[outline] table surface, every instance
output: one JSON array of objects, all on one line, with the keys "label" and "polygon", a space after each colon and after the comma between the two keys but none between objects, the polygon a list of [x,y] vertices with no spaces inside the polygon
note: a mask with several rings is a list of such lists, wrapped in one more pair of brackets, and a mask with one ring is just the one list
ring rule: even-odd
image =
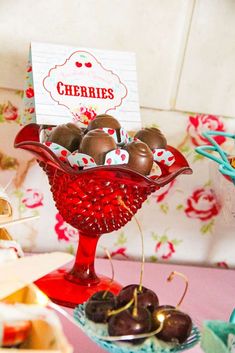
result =
[{"label": "table surface", "polygon": [[[181,310],[188,313],[192,318],[195,324],[200,328],[204,320],[219,320],[228,321],[231,313],[235,305],[235,271],[222,269],[207,268],[167,264],[146,263],[144,272],[143,285],[155,291],[159,298],[160,304],[169,304],[176,305],[183,292],[185,284],[181,278],[177,277],[170,283],[166,281],[167,278],[172,271],[178,271],[186,275],[189,281],[189,288],[186,296],[181,306]],[[65,333],[74,348],[74,353],[101,353],[106,352],[94,343],[79,329],[64,318],[61,318],[63,323]],[[128,284],[139,282],[140,262],[123,261],[113,260],[115,272],[115,280],[124,286]],[[108,276],[110,275],[110,265],[108,260],[100,259],[96,259],[96,268],[97,272]],[[190,353],[201,353],[202,351],[199,344],[188,351]],[[65,309],[70,313],[72,314],[72,309]]]}]

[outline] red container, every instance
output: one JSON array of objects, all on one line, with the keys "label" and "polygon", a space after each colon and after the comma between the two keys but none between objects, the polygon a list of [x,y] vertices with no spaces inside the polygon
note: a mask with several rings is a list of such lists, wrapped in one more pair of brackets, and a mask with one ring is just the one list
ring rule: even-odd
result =
[{"label": "red container", "polygon": [[31,322],[29,321],[17,321],[15,322],[3,323],[3,329],[2,346],[5,347],[15,347],[23,343],[28,337],[30,333],[31,327]]},{"label": "red container", "polygon": [[28,124],[17,134],[14,147],[28,150],[36,156],[41,166],[47,174],[56,206],[64,220],[79,231],[79,244],[74,265],[71,270],[61,269],[52,273],[37,281],[37,285],[55,302],[62,305],[73,307],[87,300],[95,291],[109,288],[116,294],[122,287],[114,281],[110,288],[110,279],[103,276],[97,276],[94,267],[94,259],[98,239],[102,234],[111,232],[120,228],[130,221],[133,216],[150,194],[171,181],[180,174],[191,174],[192,172],[186,160],[179,151],[170,146],[167,148],[174,154],[176,162],[170,167],[158,164],[162,172],[161,177],[152,176],[148,177],[142,175],[129,169],[125,166],[101,166],[79,171],[60,161],[48,147],[39,142],[39,124]]}]

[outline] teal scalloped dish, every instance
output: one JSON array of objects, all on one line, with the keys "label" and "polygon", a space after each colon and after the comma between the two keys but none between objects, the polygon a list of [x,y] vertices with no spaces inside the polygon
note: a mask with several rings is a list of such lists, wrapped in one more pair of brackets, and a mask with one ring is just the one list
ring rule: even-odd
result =
[{"label": "teal scalloped dish", "polygon": [[[111,353],[178,353],[190,349],[198,343],[200,339],[200,333],[197,327],[194,325],[191,334],[187,341],[174,347],[166,344],[167,343],[157,340],[153,337],[148,338],[145,342],[140,345],[133,345],[126,343],[119,343],[106,341],[99,338],[94,335],[94,331],[91,329],[90,325],[86,322],[84,310],[85,304],[81,304],[75,308],[74,315],[75,319],[79,324],[82,330],[88,335],[90,339],[94,341],[97,345]],[[159,347],[156,347],[156,342],[159,341]]]}]

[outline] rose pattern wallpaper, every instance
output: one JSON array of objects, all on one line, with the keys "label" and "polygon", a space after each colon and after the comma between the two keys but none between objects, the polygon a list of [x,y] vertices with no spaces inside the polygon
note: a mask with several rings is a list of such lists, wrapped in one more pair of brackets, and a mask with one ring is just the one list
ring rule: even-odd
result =
[{"label": "rose pattern wallpaper", "polygon": [[[229,220],[231,209],[225,203],[227,201],[218,196],[222,193],[214,185],[213,178],[221,180],[224,189],[223,194],[235,192],[229,182],[219,174],[210,161],[195,153],[194,148],[207,143],[202,134],[206,130],[224,131],[234,131],[235,120],[212,115],[169,112],[167,119],[159,113],[159,118],[146,119],[143,112],[143,126],[157,126],[165,133],[169,144],[177,148],[184,154],[193,170],[193,175],[189,176],[183,175],[151,195],[137,214],[137,218],[143,230],[146,261],[180,263],[227,268],[235,268],[235,260],[232,249],[235,245],[235,240],[233,236],[235,224],[225,221],[224,212],[225,208]],[[56,209],[50,192],[47,177],[37,164],[36,160],[29,153],[14,149],[13,144],[14,138],[20,127],[20,114],[25,108],[22,103],[22,92],[0,89],[0,185],[4,187],[13,204],[14,212],[14,218],[36,215],[41,217],[37,220],[9,227],[9,232],[23,246],[24,250],[33,252],[62,250],[75,253],[78,240],[78,231],[66,223]],[[103,248],[107,248],[113,258],[123,260],[128,259],[139,260],[141,256],[141,240],[136,221],[132,220],[124,228],[110,234],[103,235],[98,243],[97,256],[106,257]],[[228,151],[232,151],[234,147],[231,141],[227,141],[223,136],[219,136],[216,141]],[[25,92],[29,99],[34,96],[33,88],[29,87]],[[34,112],[34,107],[27,107],[28,121]],[[83,113],[89,120],[93,113],[92,109]]]}]

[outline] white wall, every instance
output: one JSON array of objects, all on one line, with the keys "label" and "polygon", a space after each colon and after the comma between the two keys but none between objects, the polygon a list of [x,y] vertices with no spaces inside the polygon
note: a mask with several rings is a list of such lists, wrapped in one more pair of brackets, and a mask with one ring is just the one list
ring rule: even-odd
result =
[{"label": "white wall", "polygon": [[111,0],[40,0],[36,1],[28,0],[1,0],[0,5],[0,56],[0,87],[11,88],[23,88],[24,78],[24,73],[30,41],[42,41],[79,46],[108,49],[135,51],[137,55],[137,64],[139,83],[140,101],[141,107],[169,110],[169,109],[219,114],[227,116],[235,116],[235,72],[234,68],[235,56],[235,0]]}]

